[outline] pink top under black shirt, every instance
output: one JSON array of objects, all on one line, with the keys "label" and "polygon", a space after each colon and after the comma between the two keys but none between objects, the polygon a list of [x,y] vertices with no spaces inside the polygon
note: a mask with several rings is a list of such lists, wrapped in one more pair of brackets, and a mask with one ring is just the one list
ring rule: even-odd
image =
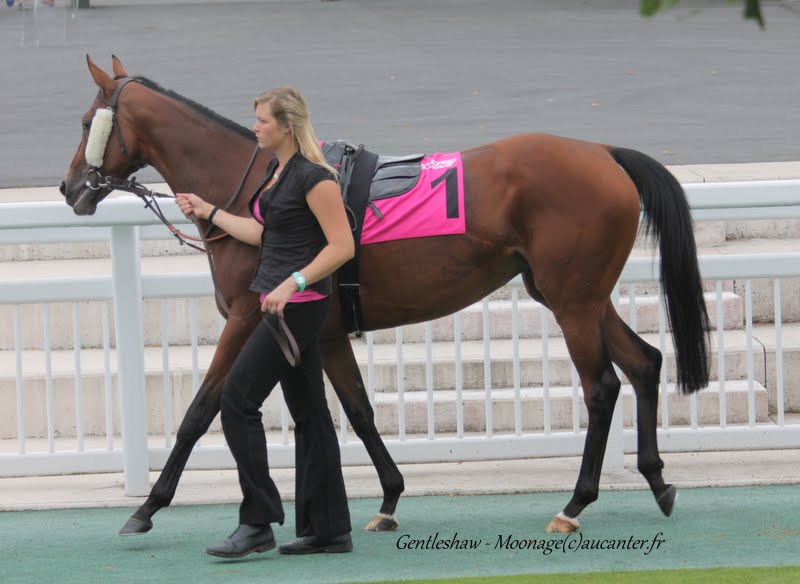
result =
[{"label": "pink top under black shirt", "polygon": [[[313,290],[307,289],[306,290],[295,292],[290,299],[289,302],[294,303],[314,301],[326,298],[327,296]],[[260,200],[264,193],[270,189],[267,187],[261,191],[252,208],[253,215],[257,222],[263,225],[264,221],[260,211]],[[263,303],[267,295],[265,292],[260,295],[260,302]]]}]

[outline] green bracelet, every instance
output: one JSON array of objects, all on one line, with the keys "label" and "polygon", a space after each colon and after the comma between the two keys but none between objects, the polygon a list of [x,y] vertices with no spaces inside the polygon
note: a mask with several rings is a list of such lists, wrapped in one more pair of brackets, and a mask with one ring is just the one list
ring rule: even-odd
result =
[{"label": "green bracelet", "polygon": [[304,291],[307,285],[305,276],[299,272],[293,272],[292,276],[300,292]]}]

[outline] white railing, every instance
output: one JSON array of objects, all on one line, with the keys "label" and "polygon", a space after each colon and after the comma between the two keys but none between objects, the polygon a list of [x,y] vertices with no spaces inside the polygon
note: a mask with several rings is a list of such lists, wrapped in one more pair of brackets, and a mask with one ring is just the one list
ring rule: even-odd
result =
[{"label": "white railing", "polygon": [[[190,298],[192,386],[195,392],[199,381],[197,298],[214,294],[208,273],[141,275],[139,245],[141,238],[169,238],[162,226],[135,198],[123,197],[102,203],[94,217],[77,217],[62,203],[4,203],[0,217],[0,244],[110,240],[112,273],[107,276],[51,278],[11,281],[0,278],[0,304],[13,306],[16,384],[17,453],[0,454],[0,476],[89,472],[125,471],[126,493],[140,495],[149,491],[148,470],[162,468],[171,447],[170,357],[166,298]],[[697,395],[689,397],[690,423],[677,427],[671,424],[666,364],[662,372],[660,447],[665,451],[795,447],[800,439],[800,425],[785,420],[780,279],[800,277],[800,253],[757,255],[704,256],[699,259],[704,280],[716,280],[716,333],[717,374],[719,378],[719,424],[712,426],[699,423]],[[437,432],[434,422],[436,392],[433,381],[432,328],[425,325],[425,401],[427,433],[407,435],[404,359],[403,327],[396,330],[396,381],[397,437],[387,437],[387,445],[398,463],[572,455],[581,454],[585,435],[580,421],[582,401],[573,368],[571,397],[572,427],[563,431],[553,428],[553,403],[549,350],[549,319],[541,318],[543,431],[529,431],[523,428],[523,384],[521,379],[519,295],[520,277],[512,281],[513,432],[495,431],[493,415],[497,390],[492,388],[492,346],[489,336],[489,303],[483,302],[483,432],[465,432],[465,397],[461,335],[462,313],[454,316],[455,400],[456,425],[454,434]],[[685,184],[696,220],[734,220],[800,217],[800,181],[766,181],[762,182]],[[49,333],[49,303],[73,302],[75,449],[57,451],[54,445],[54,394]],[[84,440],[85,390],[82,380],[78,302],[103,301],[101,323],[103,334],[105,447],[88,449]],[[725,346],[722,280],[746,280],[747,424],[727,424]],[[20,305],[43,304],[47,451],[37,452],[26,448],[26,407]],[[756,423],[752,279],[774,279],[775,322],[776,421]],[[162,368],[164,399],[164,446],[148,446],[142,299],[161,298]],[[636,424],[623,421],[623,400],[618,400],[605,468],[621,468],[623,453],[636,451]],[[114,442],[108,302],[113,304],[120,407],[121,445]],[[620,284],[656,283],[659,265],[649,258],[631,258],[623,271]],[[225,446],[196,447],[188,468],[217,468],[234,466]],[[280,404],[281,443],[270,445],[271,465],[293,466],[293,446],[289,440],[289,418],[284,404]],[[345,420],[340,430],[343,464],[370,464],[361,443],[349,439]],[[371,399],[375,405],[375,343],[371,332],[366,337],[367,364],[366,379]],[[661,297],[658,342],[664,355],[670,353]],[[164,205],[165,213],[174,224],[188,223],[173,205]],[[632,285],[627,298],[633,329],[636,317],[636,294]]]}]

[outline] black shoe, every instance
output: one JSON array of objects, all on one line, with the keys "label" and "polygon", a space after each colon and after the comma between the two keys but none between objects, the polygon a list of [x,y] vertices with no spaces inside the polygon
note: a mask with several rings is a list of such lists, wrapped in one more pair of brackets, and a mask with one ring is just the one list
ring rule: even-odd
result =
[{"label": "black shoe", "polygon": [[259,526],[240,524],[236,530],[223,542],[209,546],[205,552],[214,556],[226,558],[240,558],[255,552],[259,553],[269,551],[276,547],[274,535],[270,526]]},{"label": "black shoe", "polygon": [[279,553],[293,555],[320,553],[343,553],[353,551],[353,546],[350,533],[346,533],[331,537],[307,536],[299,538],[292,542],[279,546]]}]

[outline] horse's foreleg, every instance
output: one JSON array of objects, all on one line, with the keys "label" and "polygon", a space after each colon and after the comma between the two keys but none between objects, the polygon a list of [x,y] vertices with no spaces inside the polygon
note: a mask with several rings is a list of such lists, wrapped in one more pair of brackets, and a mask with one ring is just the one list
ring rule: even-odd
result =
[{"label": "horse's foreleg", "polygon": [[175,494],[179,480],[194,446],[206,431],[220,410],[220,398],[225,379],[239,351],[254,328],[254,323],[250,323],[229,319],[220,337],[214,357],[199,390],[186,412],[177,432],[175,443],[160,475],[147,499],[129,519],[120,531],[120,535],[134,535],[148,532],[152,527],[152,516],[161,508],[169,506]]},{"label": "horse's foreleg", "polygon": [[572,498],[565,508],[551,521],[547,528],[548,533],[570,532],[580,527],[577,518],[584,508],[597,499],[602,466],[615,404],[619,394],[621,384],[613,368],[600,322],[593,309],[587,309],[585,314],[575,314],[559,319],[571,357],[578,370],[584,390],[584,398],[588,409],[589,419],[581,467]]},{"label": "horse's foreleg", "polygon": [[619,366],[631,382],[636,395],[638,433],[638,469],[647,481],[662,512],[667,516],[671,514],[677,495],[675,487],[665,483],[662,476],[663,462],[659,455],[657,440],[657,416],[659,377],[662,361],[662,356],[659,350],[649,345],[625,324],[610,306],[605,316],[605,331],[612,360]]},{"label": "horse's foreleg", "polygon": [[368,531],[378,532],[395,530],[398,526],[395,511],[400,496],[404,490],[404,479],[390,455],[375,426],[374,415],[349,339],[345,333],[327,338],[321,342],[321,350],[323,367],[333,386],[354,431],[364,445],[377,471],[384,495],[382,505],[379,512],[364,528]]},{"label": "horse's foreleg", "polygon": [[186,413],[179,427],[174,445],[159,477],[147,499],[129,519],[119,532],[120,535],[131,535],[145,533],[153,527],[151,517],[160,509],[170,505],[186,463],[194,446],[208,428],[220,409],[220,398],[223,379],[215,378],[207,375]]}]

